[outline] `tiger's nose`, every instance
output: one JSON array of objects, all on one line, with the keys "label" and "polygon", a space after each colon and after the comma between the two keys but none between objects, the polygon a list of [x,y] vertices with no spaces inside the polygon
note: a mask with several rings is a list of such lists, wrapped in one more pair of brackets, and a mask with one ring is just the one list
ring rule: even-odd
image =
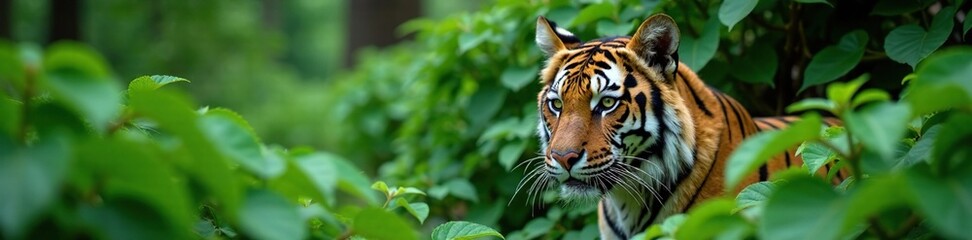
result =
[{"label": "tiger's nose", "polygon": [[580,159],[581,154],[574,150],[559,151],[557,150],[551,150],[551,157],[556,161],[561,164],[565,171],[570,172],[571,167],[577,163]]}]

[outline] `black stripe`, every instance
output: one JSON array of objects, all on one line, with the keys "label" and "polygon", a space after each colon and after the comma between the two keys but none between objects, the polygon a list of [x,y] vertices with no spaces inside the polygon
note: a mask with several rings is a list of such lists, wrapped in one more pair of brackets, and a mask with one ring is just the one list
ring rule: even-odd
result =
[{"label": "black stripe", "polygon": [[787,168],[789,168],[791,165],[791,155],[788,150],[786,151],[785,152],[785,163]]},{"label": "black stripe", "polygon": [[775,130],[779,130],[779,127],[773,124],[769,121],[765,119],[757,119],[754,121],[758,121],[764,124],[769,126],[771,128]]},{"label": "black stripe", "polygon": [[762,164],[759,169],[759,180],[762,181],[766,181],[768,178],[768,160],[767,162]]},{"label": "black stripe", "polygon": [[[720,93],[721,94],[716,94],[717,100],[718,101],[723,112],[725,128],[729,128],[728,112],[726,111],[726,107],[724,103],[725,100],[723,95]],[[728,139],[732,140],[732,133],[731,129],[727,129],[728,134]]]},{"label": "black stripe", "polygon": [[683,81],[686,86],[688,93],[689,91],[699,109],[703,111],[704,114],[711,117],[712,113],[704,103],[699,96],[698,97],[695,91],[696,91],[691,85],[682,75],[680,72],[676,71],[676,73],[678,77],[683,79]]},{"label": "black stripe", "polygon": [[730,107],[735,115],[737,120],[737,124],[740,130],[742,138],[745,138],[747,135],[745,129],[745,125],[742,119],[741,115],[733,102],[729,102]]},{"label": "black stripe", "polygon": [[628,239],[628,236],[624,233],[622,231],[616,224],[610,215],[608,214],[607,207],[606,203],[603,201],[601,201],[601,212],[607,224],[612,231],[613,232],[622,239]]},{"label": "black stripe", "polygon": [[788,125],[793,121],[788,120],[787,117],[779,117],[776,119],[778,119],[782,122]]}]

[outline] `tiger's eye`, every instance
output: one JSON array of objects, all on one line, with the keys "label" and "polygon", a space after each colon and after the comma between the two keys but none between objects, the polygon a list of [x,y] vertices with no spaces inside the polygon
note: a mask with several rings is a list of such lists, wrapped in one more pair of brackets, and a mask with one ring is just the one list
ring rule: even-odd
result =
[{"label": "tiger's eye", "polygon": [[561,99],[555,99],[551,101],[554,108],[559,110],[560,109],[563,107],[563,103]]},{"label": "tiger's eye", "polygon": [[613,107],[616,102],[616,99],[608,97],[604,97],[606,98],[602,98],[600,102],[603,108],[609,108]]}]

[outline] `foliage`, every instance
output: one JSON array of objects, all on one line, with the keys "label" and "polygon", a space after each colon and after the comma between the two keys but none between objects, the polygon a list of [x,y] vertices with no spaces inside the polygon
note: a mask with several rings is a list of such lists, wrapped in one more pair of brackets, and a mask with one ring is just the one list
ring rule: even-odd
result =
[{"label": "foliage", "polygon": [[[560,205],[553,193],[530,196],[515,195],[515,182],[524,177],[516,166],[532,166],[538,148],[535,140],[537,75],[544,59],[533,44],[533,21],[542,14],[586,40],[605,36],[630,34],[640,22],[653,13],[663,12],[677,19],[684,39],[678,53],[686,66],[696,70],[707,83],[741,100],[756,116],[785,114],[784,108],[802,98],[824,96],[831,91],[849,103],[840,105],[818,99],[793,105],[805,108],[835,106],[841,112],[853,110],[845,122],[866,127],[850,127],[851,135],[883,137],[863,138],[870,157],[892,158],[902,150],[887,144],[905,136],[914,140],[913,130],[889,130],[903,121],[884,121],[883,114],[900,118],[930,111],[907,110],[899,104],[883,104],[903,90],[900,81],[913,69],[884,46],[909,42],[887,37],[892,31],[908,23],[935,27],[933,16],[969,11],[953,1],[918,6],[854,1],[635,1],[615,1],[500,1],[476,13],[461,13],[439,21],[417,20],[401,26],[403,32],[416,33],[416,40],[385,51],[368,54],[356,70],[328,85],[324,103],[338,114],[327,114],[322,124],[315,118],[321,136],[330,136],[331,150],[356,159],[360,163],[376,163],[378,177],[392,183],[429,189],[430,222],[464,220],[495,227],[509,238],[574,238],[596,232],[593,208]],[[800,133],[768,133],[777,137],[761,137],[771,145],[756,144],[742,154],[755,154],[766,146],[782,149],[819,136],[812,118]],[[923,53],[925,46],[933,50],[965,41],[955,29],[939,44],[907,45],[902,50]],[[856,87],[826,91],[825,84],[837,82],[831,89],[867,73],[871,81],[858,80]],[[920,66],[928,55],[917,54],[910,61]],[[954,88],[941,85],[935,89],[955,93]],[[819,168],[827,159],[809,159]],[[956,102],[964,101],[960,94],[948,94]],[[727,214],[736,207],[714,209]],[[922,100],[931,106],[944,100]],[[957,104],[941,104],[936,111]],[[853,98],[859,88],[884,88],[863,90]],[[943,33],[928,30],[930,36]],[[786,139],[786,144],[770,139]],[[826,147],[809,147],[813,151]]]},{"label": "foliage", "polygon": [[[0,228],[4,239],[49,238],[164,239],[217,238],[294,239],[361,236],[376,239],[417,239],[414,222],[422,223],[429,215],[429,207],[421,199],[426,193],[413,187],[390,188],[380,180],[369,186],[370,179],[344,158],[332,154],[304,149],[289,149],[263,144],[245,120],[231,110],[219,108],[197,108],[180,92],[168,90],[165,86],[190,81],[177,77],[156,75],[135,78],[124,92],[113,79],[103,58],[88,47],[73,43],[58,43],[41,52],[37,48],[1,42],[0,47],[0,66],[18,66],[0,71],[5,91],[0,99],[0,111],[3,115],[0,131],[0,189],[6,193],[0,200]],[[492,231],[491,235],[503,237],[487,227],[480,226],[474,230],[448,234],[453,237]],[[379,190],[385,197],[383,203],[371,189]],[[469,224],[454,222],[443,226],[465,226]],[[417,221],[406,220],[402,214],[411,214]]]},{"label": "foliage", "polygon": [[[647,229],[643,236],[689,238],[790,238],[813,230],[814,235],[857,238],[934,237],[963,238],[962,223],[972,222],[966,198],[971,188],[967,149],[961,144],[969,141],[970,49],[948,47],[967,43],[969,21],[957,24],[952,17],[970,12],[964,1],[797,1],[499,0],[479,12],[454,14],[441,20],[420,19],[401,26],[402,33],[414,33],[415,40],[382,50],[363,52],[360,66],[325,83],[231,85],[232,80],[293,79],[289,74],[248,74],[250,69],[267,68],[279,73],[279,66],[246,59],[275,52],[272,47],[244,57],[219,44],[244,38],[252,49],[267,39],[253,37],[252,29],[234,35],[231,27],[206,45],[187,40],[140,55],[155,56],[172,48],[204,56],[213,48],[235,60],[224,64],[215,58],[189,59],[204,72],[227,63],[236,72],[211,82],[201,73],[189,89],[203,93],[231,86],[226,95],[268,102],[254,106],[248,117],[262,124],[252,129],[243,118],[224,108],[197,108],[188,98],[164,85],[185,85],[181,80],[156,76],[136,79],[125,92],[114,80],[103,59],[84,47],[69,44],[49,47],[46,54],[33,45],[0,45],[0,80],[4,97],[0,102],[0,189],[14,197],[1,198],[0,225],[4,238],[78,237],[131,238],[239,237],[243,238],[426,237],[496,236],[483,225],[510,239],[591,239],[598,236],[594,206],[565,206],[551,192],[533,196],[516,195],[516,183],[525,176],[517,167],[536,165],[536,75],[545,60],[533,42],[535,17],[543,14],[585,39],[628,34],[647,16],[661,11],[676,18],[682,33],[681,59],[710,85],[734,96],[756,115],[779,115],[787,105],[792,111],[821,110],[798,128],[764,134],[735,154],[731,176],[745,176],[766,157],[806,140],[800,151],[808,165],[774,175],[773,181],[747,187],[737,196],[714,199]],[[327,152],[265,144],[264,139],[323,146]],[[847,126],[817,130],[820,114],[840,117]],[[123,68],[147,72],[163,60],[130,61]],[[835,188],[822,178],[832,178],[841,167],[855,173]],[[827,176],[812,176],[808,173],[836,160]],[[176,38],[182,20],[171,20],[168,37]],[[184,21],[214,23],[213,17],[201,16]],[[122,45],[128,55],[147,47]],[[109,47],[119,39],[94,44]],[[371,182],[369,175],[385,182]],[[918,37],[935,41],[911,41]]]}]

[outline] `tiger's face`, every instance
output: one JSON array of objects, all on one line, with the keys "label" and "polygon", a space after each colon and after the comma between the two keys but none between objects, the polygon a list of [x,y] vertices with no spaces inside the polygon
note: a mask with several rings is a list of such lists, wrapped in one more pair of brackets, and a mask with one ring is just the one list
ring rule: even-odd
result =
[{"label": "tiger's face", "polygon": [[[673,20],[668,16],[656,15],[645,21],[632,38],[622,37],[591,41],[583,44],[570,33],[542,17],[537,22],[537,44],[549,58],[541,76],[544,86],[538,96],[539,125],[538,132],[544,157],[544,165],[527,176],[540,182],[541,187],[559,186],[562,200],[592,202],[617,189],[632,195],[639,195],[645,190],[651,191],[691,164],[691,159],[678,152],[679,147],[665,145],[683,143],[685,117],[675,113],[680,100],[674,92],[671,84],[677,64],[678,31]],[[668,158],[663,155],[671,149],[675,149]]]}]

